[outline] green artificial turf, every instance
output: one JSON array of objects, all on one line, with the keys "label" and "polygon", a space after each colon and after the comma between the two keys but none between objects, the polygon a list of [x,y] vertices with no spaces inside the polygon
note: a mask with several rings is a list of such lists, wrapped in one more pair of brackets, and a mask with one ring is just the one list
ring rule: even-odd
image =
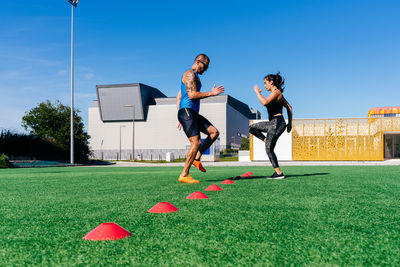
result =
[{"label": "green artificial turf", "polygon": [[[205,174],[193,169],[192,175],[201,180],[201,184],[181,184],[176,181],[181,168],[173,167],[124,168],[108,167],[83,167],[16,169],[0,170],[0,265],[62,265],[66,266],[135,265],[221,266],[270,265],[400,265],[400,166],[358,166],[336,167],[283,167],[288,178],[284,180],[268,180],[257,177],[273,173],[271,167],[208,167]],[[115,241],[87,241],[82,237],[102,222],[115,222],[132,233],[131,237]],[[179,208],[179,212],[164,214],[151,214],[146,211],[161,201],[167,201]],[[221,185],[221,180],[241,174],[251,170],[256,178],[236,181],[235,185]],[[205,200],[187,200],[186,196],[195,191],[203,191],[210,197]],[[219,184],[225,190],[218,192],[205,192],[205,188],[212,184]]]}]

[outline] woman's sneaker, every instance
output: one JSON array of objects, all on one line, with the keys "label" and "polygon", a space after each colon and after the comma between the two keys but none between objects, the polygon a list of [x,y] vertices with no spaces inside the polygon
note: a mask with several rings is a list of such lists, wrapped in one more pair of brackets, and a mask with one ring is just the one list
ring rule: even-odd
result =
[{"label": "woman's sneaker", "polygon": [[275,171],[274,174],[271,176],[266,178],[269,179],[284,179],[285,177],[283,171],[281,174],[277,174]]}]

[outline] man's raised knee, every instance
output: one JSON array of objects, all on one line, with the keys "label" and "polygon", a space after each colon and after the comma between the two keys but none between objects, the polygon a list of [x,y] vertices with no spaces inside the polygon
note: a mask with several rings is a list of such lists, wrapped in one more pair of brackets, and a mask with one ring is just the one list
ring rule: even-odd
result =
[{"label": "man's raised knee", "polygon": [[210,135],[212,139],[214,139],[218,138],[219,134],[220,134],[218,130],[215,131],[210,134]]}]

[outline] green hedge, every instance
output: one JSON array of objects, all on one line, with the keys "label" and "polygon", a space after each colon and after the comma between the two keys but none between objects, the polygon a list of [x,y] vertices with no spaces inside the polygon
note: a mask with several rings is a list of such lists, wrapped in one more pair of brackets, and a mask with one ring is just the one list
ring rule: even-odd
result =
[{"label": "green hedge", "polygon": [[48,140],[45,140],[39,137],[31,135],[14,133],[8,130],[0,130],[0,154],[8,155],[11,160],[15,158],[21,157],[26,159],[49,160],[65,160],[69,158],[69,149]]}]

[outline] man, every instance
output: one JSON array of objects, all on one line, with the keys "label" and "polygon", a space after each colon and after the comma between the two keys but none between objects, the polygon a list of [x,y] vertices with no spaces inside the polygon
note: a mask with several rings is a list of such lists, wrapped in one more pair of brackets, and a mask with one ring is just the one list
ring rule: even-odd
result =
[{"label": "man", "polygon": [[[184,128],[183,129],[190,142],[190,148],[188,152],[184,167],[178,179],[181,183],[199,183],[199,181],[192,178],[189,171],[192,164],[200,170],[204,172],[206,171],[203,167],[200,160],[202,155],[219,136],[219,132],[208,120],[198,113],[200,106],[200,99],[218,95],[224,92],[224,87],[222,86],[215,87],[215,83],[210,92],[200,92],[201,86],[199,75],[202,75],[208,68],[210,61],[207,55],[203,54],[199,54],[195,59],[194,63],[191,68],[184,73],[181,80],[181,89],[176,97],[177,101],[178,115],[179,124],[178,129]],[[203,132],[207,137],[202,145],[199,132]]]}]

